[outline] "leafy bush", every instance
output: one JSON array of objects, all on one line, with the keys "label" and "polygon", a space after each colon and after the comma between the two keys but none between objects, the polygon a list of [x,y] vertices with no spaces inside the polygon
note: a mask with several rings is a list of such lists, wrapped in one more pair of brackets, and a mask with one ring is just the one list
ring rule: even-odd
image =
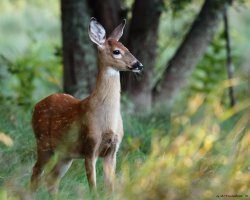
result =
[{"label": "leafy bush", "polygon": [[[14,2],[4,0],[0,7],[1,11],[0,24],[1,29],[0,36],[0,88],[0,102],[3,104],[16,104],[29,106],[48,94],[56,91],[61,90],[61,76],[62,72],[61,59],[57,54],[60,41],[59,19],[58,14],[55,10],[58,6],[58,2],[51,3],[49,8],[46,3],[38,2],[29,2],[22,0]],[[45,5],[47,9],[42,9]]]}]

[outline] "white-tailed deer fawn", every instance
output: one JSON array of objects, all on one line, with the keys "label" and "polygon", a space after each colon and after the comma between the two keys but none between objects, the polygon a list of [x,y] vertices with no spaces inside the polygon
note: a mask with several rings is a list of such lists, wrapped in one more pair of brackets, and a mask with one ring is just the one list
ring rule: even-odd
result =
[{"label": "white-tailed deer fawn", "polygon": [[98,47],[98,71],[95,89],[90,96],[83,100],[79,100],[67,94],[54,94],[47,97],[36,104],[33,115],[32,124],[37,142],[37,160],[34,166],[31,181],[31,188],[34,192],[37,188],[43,171],[45,166],[53,155],[57,153],[57,159],[56,163],[46,177],[46,182],[50,193],[57,193],[59,180],[66,172],[75,158],[84,158],[86,172],[90,188],[96,189],[96,171],[95,166],[98,157],[103,157],[103,163],[104,177],[105,185],[111,190],[113,190],[113,185],[116,162],[116,155],[118,148],[123,136],[123,127],[122,118],[120,112],[120,76],[119,71],[127,71],[138,72],[142,70],[143,65],[118,41],[122,35],[125,24],[125,20],[117,27],[107,39],[105,31],[101,24],[98,23],[95,18],[91,18],[89,28],[89,37]]}]

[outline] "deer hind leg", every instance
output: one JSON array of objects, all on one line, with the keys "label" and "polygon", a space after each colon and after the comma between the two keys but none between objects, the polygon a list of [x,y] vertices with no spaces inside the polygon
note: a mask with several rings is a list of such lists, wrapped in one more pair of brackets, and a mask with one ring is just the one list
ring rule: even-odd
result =
[{"label": "deer hind leg", "polygon": [[30,183],[30,190],[33,192],[35,192],[37,189],[40,183],[42,174],[45,166],[48,162],[51,157],[52,157],[53,153],[52,154],[51,150],[42,150],[38,148],[37,151],[37,160],[34,166],[33,165],[33,170]]},{"label": "deer hind leg", "polygon": [[66,173],[70,167],[72,163],[72,159],[68,159],[64,158],[65,159],[60,159],[50,172],[47,174],[46,181],[47,187],[50,195],[52,196],[56,196],[58,192],[58,188],[60,180]]}]

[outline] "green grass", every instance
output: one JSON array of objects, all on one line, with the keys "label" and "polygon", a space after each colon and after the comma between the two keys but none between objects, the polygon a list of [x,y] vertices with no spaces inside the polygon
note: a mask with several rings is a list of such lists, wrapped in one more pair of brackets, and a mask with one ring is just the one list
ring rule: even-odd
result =
[{"label": "green grass", "polygon": [[[97,164],[97,176],[99,199],[171,199],[217,199],[216,195],[243,195],[242,200],[250,196],[250,149],[250,125],[249,120],[250,108],[249,101],[241,102],[234,109],[226,108],[217,101],[205,102],[204,96],[198,95],[189,99],[184,107],[160,113],[153,113],[142,116],[137,116],[124,113],[124,119],[125,135],[118,156],[116,188],[115,193],[111,196],[106,195],[103,188],[102,164],[100,159]],[[0,199],[19,199],[28,194],[28,184],[36,155],[35,150],[35,140],[30,126],[31,112],[31,107],[28,112],[17,106],[7,107],[1,105],[0,122],[0,131],[11,137],[14,143],[9,147],[0,142],[0,166]],[[83,160],[76,160],[61,182],[59,195],[58,199],[93,199],[89,191],[84,169]],[[41,187],[37,194],[37,199],[50,199],[45,188]]]},{"label": "green grass", "polygon": [[[233,11],[231,29],[236,55],[241,55],[240,60],[243,64],[236,64],[237,76],[245,77],[245,87],[236,87],[238,104],[233,110],[225,106],[227,97],[226,87],[219,93],[212,91],[210,95],[203,91],[201,95],[196,95],[197,91],[187,90],[188,95],[182,96],[172,109],[140,115],[136,115],[123,112],[125,135],[118,155],[116,189],[112,196],[106,195],[103,191],[102,164],[100,159],[97,164],[97,175],[99,199],[159,200],[164,199],[170,200],[179,199],[220,199],[215,195],[242,195],[242,197],[228,199],[250,199],[250,110],[249,99],[245,98],[249,90],[248,63],[248,52],[249,26],[245,26],[245,21],[249,15],[248,9],[236,13]],[[1,56],[0,61],[0,173],[0,200],[15,199],[27,199],[29,181],[36,156],[36,146],[30,123],[33,106],[29,105],[47,95],[61,90],[61,82],[62,70],[60,57],[54,55],[56,50],[60,49],[60,10],[59,1],[25,0],[14,1],[2,0],[0,7],[0,52]],[[93,199],[89,191],[85,173],[83,160],[76,160],[60,184],[60,191],[58,199]],[[160,65],[165,66],[166,61],[173,53],[177,44],[180,40],[172,37],[165,30],[170,30],[168,20],[163,20],[159,37],[160,49],[166,49],[159,55],[158,66],[160,72]],[[193,14],[189,13],[185,18],[175,19],[176,31],[183,29],[183,25]],[[50,199],[45,188],[41,187],[37,194],[37,199]],[[7,135],[13,141],[13,145],[7,141],[3,144],[2,140]],[[213,87],[220,87],[222,79],[220,75],[216,80],[220,82]],[[206,65],[211,69],[218,60]],[[165,16],[166,12],[162,19],[168,19],[171,15]],[[169,44],[169,38],[175,42]]]}]

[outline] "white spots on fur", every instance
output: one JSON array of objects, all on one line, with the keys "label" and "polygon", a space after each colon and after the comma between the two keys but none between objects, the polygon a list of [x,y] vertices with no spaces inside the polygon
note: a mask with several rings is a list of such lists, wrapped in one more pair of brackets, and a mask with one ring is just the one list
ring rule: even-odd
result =
[{"label": "white spots on fur", "polygon": [[63,94],[63,95],[74,99],[75,98],[71,95],[67,94]]}]

